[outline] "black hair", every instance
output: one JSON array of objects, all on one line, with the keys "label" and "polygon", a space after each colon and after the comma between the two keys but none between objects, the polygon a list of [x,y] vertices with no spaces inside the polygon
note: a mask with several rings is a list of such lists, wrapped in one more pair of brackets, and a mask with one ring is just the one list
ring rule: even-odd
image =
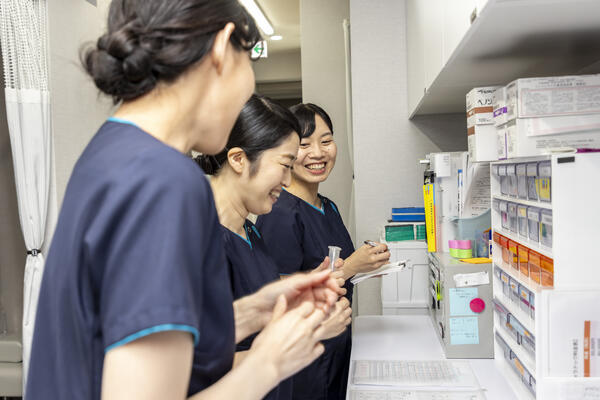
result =
[{"label": "black hair", "polygon": [[297,119],[301,128],[301,138],[305,138],[309,137],[314,133],[316,125],[315,116],[319,115],[327,125],[331,133],[333,134],[333,128],[331,119],[324,109],[312,103],[303,103],[292,106],[290,109]]},{"label": "black hair", "polygon": [[110,6],[107,32],[100,37],[95,46],[89,45],[83,48],[80,54],[82,64],[99,89],[106,94],[112,96],[114,102],[134,99],[151,91],[159,81],[172,82],[191,66],[201,60],[211,50],[216,34],[230,22],[234,23],[235,29],[231,36],[230,41],[236,50],[251,50],[261,37],[253,19],[237,0],[113,0]]},{"label": "black hair", "polygon": [[300,125],[292,112],[274,101],[264,96],[254,94],[246,103],[236,121],[230,135],[225,149],[215,156],[201,155],[194,158],[207,175],[216,175],[227,162],[227,154],[230,149],[237,147],[242,149],[251,164],[250,175],[253,176],[258,170],[259,163],[256,163],[264,151],[277,147],[292,134],[297,134],[300,138]]}]

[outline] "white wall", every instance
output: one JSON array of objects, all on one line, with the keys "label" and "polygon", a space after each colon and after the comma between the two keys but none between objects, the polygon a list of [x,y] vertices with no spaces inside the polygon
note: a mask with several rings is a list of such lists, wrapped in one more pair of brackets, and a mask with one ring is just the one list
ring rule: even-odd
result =
[{"label": "white wall", "polygon": [[[392,207],[422,205],[422,181],[423,169],[418,163],[418,159],[430,152],[466,148],[466,133],[460,129],[463,117],[449,116],[433,117],[433,123],[422,119],[417,126],[408,120],[407,93],[407,65],[406,12],[404,0],[382,0],[368,2],[361,0],[350,0],[352,88],[355,174],[356,241],[360,243],[366,239],[377,239],[381,228],[390,216]],[[381,314],[380,278],[362,282],[358,290],[358,314]]]},{"label": "white wall", "polygon": [[268,58],[262,58],[252,64],[254,70],[256,82],[260,83],[265,82],[275,82],[298,81],[302,80],[301,65],[301,56],[300,49],[283,52],[271,53],[270,52]]},{"label": "white wall", "polygon": [[335,201],[339,207],[342,217],[353,237],[354,230],[351,212],[352,170],[351,166],[346,123],[346,105],[344,37],[342,24],[344,19],[349,19],[349,0],[300,0],[302,79],[303,101],[317,104],[324,108],[333,120],[334,136],[338,149],[336,165],[332,173],[326,182],[321,185],[320,192]]},{"label": "white wall", "polygon": [[58,0],[48,2],[50,26],[50,87],[52,99],[52,121],[53,127],[55,178],[52,186],[56,193],[51,200],[54,204],[51,210],[52,215],[56,213],[56,206],[60,207],[69,178],[74,165],[84,148],[103,121],[108,117],[111,111],[111,102],[99,94],[91,79],[87,77],[79,61],[79,50],[85,42],[95,42],[105,29],[109,0],[97,0],[97,7],[84,0]]}]

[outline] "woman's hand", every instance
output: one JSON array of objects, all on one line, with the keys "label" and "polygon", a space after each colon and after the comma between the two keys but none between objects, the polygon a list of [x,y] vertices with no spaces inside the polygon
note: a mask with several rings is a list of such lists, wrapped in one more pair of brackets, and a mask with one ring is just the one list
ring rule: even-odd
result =
[{"label": "woman's hand", "polygon": [[351,322],[352,309],[350,307],[350,302],[346,297],[342,297],[335,305],[334,309],[326,320],[322,323],[320,328],[319,328],[316,333],[320,341],[321,340],[329,339],[337,336],[344,332],[346,328]]},{"label": "woman's hand", "polygon": [[305,302],[309,302],[316,308],[321,309],[326,315],[341,295],[345,294],[345,289],[341,288],[328,270],[323,270],[315,273],[298,273],[284,279],[266,285],[257,292],[234,301],[234,313],[236,328],[236,343],[253,333],[262,329],[272,318],[272,313],[276,302],[281,294],[286,298],[286,309],[292,309]]},{"label": "woman's hand", "polygon": [[317,308],[310,302],[304,302],[292,309],[288,310],[286,298],[282,293],[279,297],[273,310],[272,319],[255,339],[247,357],[258,357],[261,361],[262,368],[272,368],[279,382],[299,371],[320,356],[324,350],[324,346],[319,342],[319,338],[316,332],[327,316],[321,309]]},{"label": "woman's hand", "polygon": [[386,244],[379,244],[373,247],[365,244],[366,245],[361,246],[344,261],[344,278],[347,279],[358,273],[370,272],[384,265],[389,262],[390,254]]},{"label": "woman's hand", "polygon": [[[334,267],[334,271],[331,272],[331,278],[335,279],[337,283],[342,288],[345,282],[344,274],[343,270],[344,260],[338,258],[335,263]],[[321,264],[310,272],[312,273],[319,272],[325,270],[329,270],[330,268],[329,257],[327,256]],[[342,295],[347,291],[343,288],[344,292]]]}]

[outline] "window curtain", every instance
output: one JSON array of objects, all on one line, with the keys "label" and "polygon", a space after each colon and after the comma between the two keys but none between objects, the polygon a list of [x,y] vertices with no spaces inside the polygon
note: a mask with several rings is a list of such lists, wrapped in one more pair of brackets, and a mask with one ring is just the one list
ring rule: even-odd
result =
[{"label": "window curtain", "polygon": [[0,40],[5,77],[5,91],[8,125],[12,150],[20,221],[27,250],[24,278],[23,343],[23,386],[25,389],[37,305],[44,264],[44,257],[40,250],[43,244],[47,215],[50,184],[51,131],[50,98],[48,77],[47,0],[0,0]]}]

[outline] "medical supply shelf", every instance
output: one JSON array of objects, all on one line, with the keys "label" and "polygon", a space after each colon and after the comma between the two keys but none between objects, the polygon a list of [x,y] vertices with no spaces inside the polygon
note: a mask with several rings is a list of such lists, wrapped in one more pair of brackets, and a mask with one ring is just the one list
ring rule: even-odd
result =
[{"label": "medical supply shelf", "polygon": [[[491,200],[505,201],[552,212],[551,227],[552,247],[544,246],[540,242],[508,229],[502,227],[501,209],[492,211],[492,224],[493,232],[515,243],[529,249],[553,260],[553,287],[542,286],[526,275],[530,270],[521,271],[508,263],[499,243],[492,242],[492,256],[495,272],[493,280],[494,298],[501,307],[495,309],[494,330],[505,343],[518,361],[505,358],[504,345],[495,337],[495,357],[498,367],[519,398],[551,400],[562,398],[565,391],[574,390],[585,386],[600,391],[600,378],[589,377],[585,378],[570,376],[568,372],[557,376],[557,358],[552,352],[568,353],[564,347],[556,348],[558,335],[555,326],[550,323],[557,321],[557,304],[561,302],[567,308],[579,309],[582,305],[581,298],[577,293],[591,293],[591,297],[600,299],[600,270],[595,253],[600,236],[600,210],[597,206],[600,196],[600,153],[574,153],[550,155],[534,158],[512,159],[491,163]],[[499,176],[494,174],[494,166],[541,161],[551,161],[551,202],[531,200],[509,196],[501,193]],[[509,322],[513,318],[535,338],[535,353],[530,352],[533,341],[529,339],[523,347],[524,338],[512,333],[513,328],[500,325],[504,313],[510,314]],[[530,297],[535,299],[534,307],[526,311],[527,303],[521,303],[521,297],[515,298],[514,284],[505,292],[503,281],[497,276],[505,277],[519,286],[518,294],[530,292]],[[581,321],[583,338],[583,321],[588,320],[597,320],[598,316],[592,305],[584,305],[582,313],[584,320],[577,321],[576,328]],[[527,380],[535,382],[535,397],[526,384]],[[509,260],[513,265],[515,260],[513,251]],[[518,365],[519,361],[530,377]]]},{"label": "medical supply shelf", "polygon": [[522,346],[518,344],[516,340],[508,334],[505,330],[501,329],[496,329],[495,332],[497,332],[504,340],[521,361],[527,370],[533,375],[535,375],[535,358],[525,350]]},{"label": "medical supply shelf", "polygon": [[546,209],[552,209],[551,203],[538,201],[534,201],[517,198],[504,195],[493,195],[494,200],[495,199],[521,204],[523,205],[536,207]]},{"label": "medical supply shelf", "polygon": [[[492,221],[492,226],[494,231],[516,242],[549,258],[553,258],[553,251],[549,248],[541,245],[528,239],[523,238],[512,232],[506,230],[496,225]],[[491,220],[493,221],[493,216]]]}]

